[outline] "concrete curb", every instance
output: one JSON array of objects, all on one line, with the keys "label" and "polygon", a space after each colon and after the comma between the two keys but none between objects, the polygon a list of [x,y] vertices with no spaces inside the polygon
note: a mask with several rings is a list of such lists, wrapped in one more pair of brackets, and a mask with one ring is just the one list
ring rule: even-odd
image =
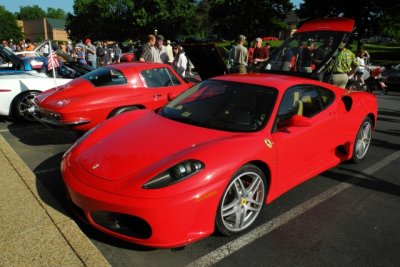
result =
[{"label": "concrete curb", "polygon": [[[1,241],[0,266],[111,266],[89,239],[84,235],[78,226],[72,219],[60,212],[63,208],[61,206],[41,183],[23,161],[9,145],[0,134],[0,167],[1,171],[0,180],[0,200],[1,204],[0,213],[0,222],[2,226],[0,241]],[[51,203],[50,207],[47,203]]]}]

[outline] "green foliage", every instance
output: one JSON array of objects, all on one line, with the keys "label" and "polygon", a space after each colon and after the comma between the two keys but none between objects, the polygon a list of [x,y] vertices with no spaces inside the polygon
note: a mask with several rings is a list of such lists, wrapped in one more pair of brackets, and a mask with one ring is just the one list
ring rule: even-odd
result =
[{"label": "green foliage", "polygon": [[298,15],[302,18],[330,17],[341,16],[355,19],[358,36],[358,46],[360,46],[362,37],[364,38],[376,35],[390,35],[388,36],[399,38],[400,30],[400,18],[398,15],[400,8],[400,1],[365,0],[354,0],[350,3],[346,0],[325,0],[323,5],[320,0],[304,0],[298,11]]},{"label": "green foliage", "polygon": [[41,8],[37,5],[32,5],[34,6],[22,6],[20,7],[20,11],[21,12],[17,13],[17,18],[20,20],[32,20],[36,19],[45,18],[46,16],[46,12]]},{"label": "green foliage", "polygon": [[0,31],[0,39],[8,39],[6,40],[12,39],[16,41],[17,41],[23,38],[23,35],[20,27],[18,27],[17,23],[16,18],[12,13],[6,10],[5,10],[4,6],[0,6],[0,26],[1,24]]},{"label": "green foliage", "polygon": [[90,37],[95,40],[114,40],[123,41],[129,39],[140,38],[153,33],[157,29],[158,33],[172,39],[178,35],[192,33],[192,18],[194,15],[195,5],[186,0],[109,0],[75,0],[74,7],[74,15],[68,13],[66,24],[67,29],[70,33],[70,37],[75,40]]},{"label": "green foliage", "polygon": [[64,19],[66,18],[66,14],[65,11],[59,8],[56,9],[54,8],[49,7],[47,10],[46,16],[47,18]]},{"label": "green foliage", "polygon": [[287,27],[287,26],[284,22],[287,13],[292,10],[293,6],[289,0],[261,0],[257,1],[235,0],[210,0],[210,17],[214,25],[214,31],[218,34],[227,38],[234,39],[237,35],[242,34],[246,35],[250,39],[257,37],[276,35],[278,31]]}]

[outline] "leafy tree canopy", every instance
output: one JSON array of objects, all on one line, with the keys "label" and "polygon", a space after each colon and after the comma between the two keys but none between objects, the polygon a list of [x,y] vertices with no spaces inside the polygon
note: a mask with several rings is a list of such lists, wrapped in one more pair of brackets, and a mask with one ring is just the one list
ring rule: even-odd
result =
[{"label": "leafy tree canopy", "polygon": [[359,44],[361,39],[367,37],[374,35],[382,35],[386,34],[398,38],[400,37],[399,24],[400,26],[400,18],[398,15],[400,8],[400,1],[365,0],[354,0],[350,2],[347,0],[324,0],[322,5],[320,0],[304,0],[297,12],[300,18],[306,19],[308,18],[341,16],[355,19]]},{"label": "leafy tree canopy", "polygon": [[293,4],[288,0],[261,0],[257,1],[239,0],[209,0],[210,6],[210,17],[214,27],[214,31],[218,34],[227,38],[234,38],[240,34],[243,34],[252,39],[256,37],[275,35],[278,31],[287,27],[287,26],[284,22],[285,17],[293,8]]},{"label": "leafy tree canopy", "polygon": [[46,12],[41,8],[37,5],[34,5],[30,6],[22,6],[20,7],[20,11],[16,13],[18,19],[21,20],[32,20],[36,19],[45,18],[46,16]]},{"label": "leafy tree canopy", "polygon": [[49,7],[47,10],[46,16],[47,18],[64,19],[66,18],[66,13],[63,9],[57,8],[58,9]]},{"label": "leafy tree canopy", "polygon": [[21,29],[17,24],[16,17],[10,12],[6,10],[5,10],[4,6],[0,6],[0,26],[1,24],[0,31],[0,39],[8,39],[6,40],[12,39],[17,41],[23,38],[23,35]]},{"label": "leafy tree canopy", "polygon": [[73,8],[75,14],[68,14],[67,19],[66,26],[71,38],[77,40],[89,37],[95,40],[117,40],[122,41],[135,38],[140,38],[153,33],[157,29],[158,34],[162,34],[167,38],[173,39],[179,35],[186,35],[192,33],[193,25],[192,20],[196,5],[187,0],[82,0],[75,0]]}]

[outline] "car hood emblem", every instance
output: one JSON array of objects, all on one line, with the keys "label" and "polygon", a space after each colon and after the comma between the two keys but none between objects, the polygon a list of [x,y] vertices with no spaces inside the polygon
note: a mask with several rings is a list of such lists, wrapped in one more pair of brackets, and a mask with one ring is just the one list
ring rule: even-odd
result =
[{"label": "car hood emblem", "polygon": [[96,169],[101,165],[97,163],[93,165],[92,168],[94,170]]}]

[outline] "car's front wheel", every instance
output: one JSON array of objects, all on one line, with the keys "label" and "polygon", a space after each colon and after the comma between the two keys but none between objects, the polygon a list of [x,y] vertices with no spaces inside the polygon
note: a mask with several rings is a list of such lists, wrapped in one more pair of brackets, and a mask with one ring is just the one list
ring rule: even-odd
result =
[{"label": "car's front wheel", "polygon": [[354,144],[352,159],[351,160],[355,163],[357,163],[363,160],[366,156],[369,149],[372,135],[373,128],[372,121],[368,116],[363,122],[360,127],[357,134]]},{"label": "car's front wheel", "polygon": [[33,98],[40,92],[33,91],[29,91],[21,94],[14,99],[12,107],[12,116],[14,120],[19,121],[34,121],[34,119],[30,111],[30,109],[34,106],[33,102]]},{"label": "car's front wheel", "polygon": [[228,236],[242,232],[251,226],[259,215],[264,204],[266,189],[266,181],[264,173],[256,166],[249,164],[239,169],[232,178],[224,192],[219,205],[216,218],[216,227],[218,231],[224,235]]}]

